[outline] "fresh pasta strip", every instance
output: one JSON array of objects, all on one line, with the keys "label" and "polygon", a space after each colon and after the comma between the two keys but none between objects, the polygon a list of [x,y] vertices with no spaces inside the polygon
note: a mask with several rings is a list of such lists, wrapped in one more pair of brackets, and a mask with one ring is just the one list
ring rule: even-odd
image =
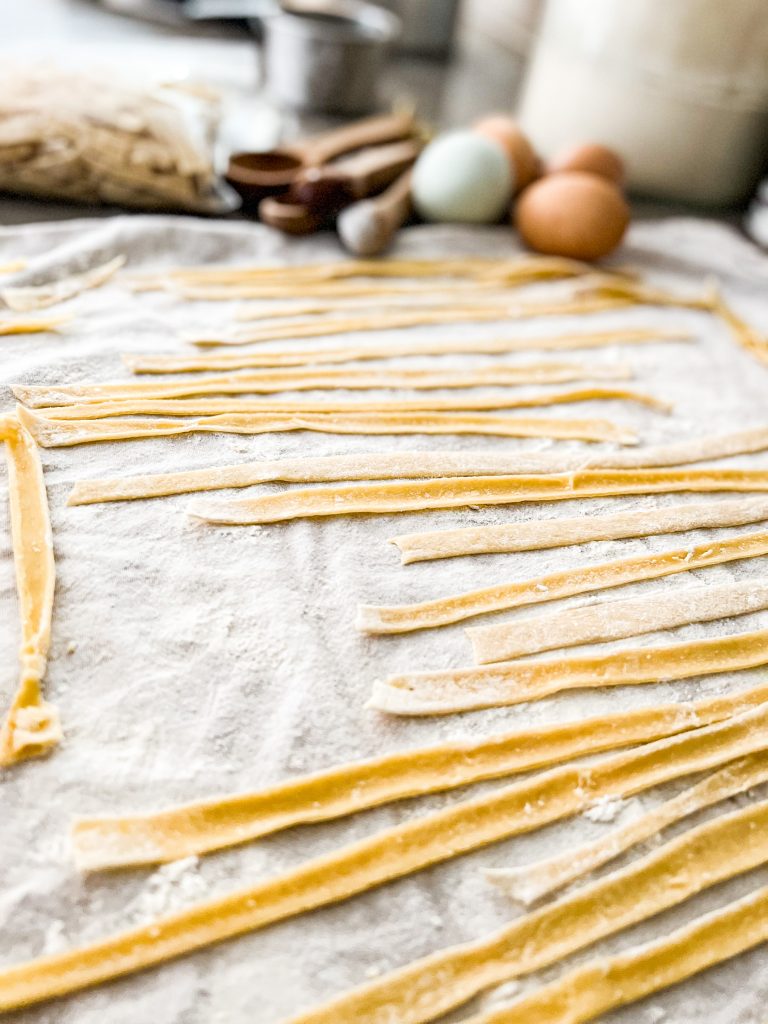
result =
[{"label": "fresh pasta strip", "polygon": [[111,384],[49,386],[45,385],[13,386],[13,393],[25,406],[36,407],[67,405],[85,401],[179,398],[208,394],[264,393],[284,391],[338,388],[351,389],[400,388],[424,389],[508,386],[527,384],[565,383],[587,379],[626,380],[632,376],[631,371],[622,364],[588,366],[583,364],[549,362],[514,366],[500,366],[469,370],[314,369],[309,371],[301,366],[236,374],[213,375],[165,383],[132,382]]},{"label": "fresh pasta strip", "polygon": [[768,337],[750,325],[727,304],[720,293],[718,292],[715,303],[715,311],[726,325],[734,338],[747,352],[763,363],[768,363]]},{"label": "fresh pasta strip", "polygon": [[[333,312],[363,308],[369,310],[378,297],[382,297],[387,308],[404,303],[414,304],[414,300],[421,300],[420,305],[444,308],[469,303],[508,302],[510,288],[540,281],[591,274],[590,266],[557,266],[553,263],[550,267],[524,268],[514,274],[507,271],[501,276],[494,274],[434,282],[411,280],[394,284],[367,283],[339,284],[339,277],[329,284],[310,278],[304,278],[301,287],[294,284],[285,285],[285,269],[281,268],[279,275],[271,275],[273,283],[281,290],[279,297],[292,299],[288,305],[241,309],[235,317],[241,321],[259,320],[274,316],[283,317]],[[254,285],[254,280],[238,276],[206,282],[205,278],[173,281],[157,278],[145,278],[133,284],[134,290],[181,289],[191,298],[232,298],[232,289],[240,290],[255,287],[259,293],[254,298],[275,298],[268,284],[263,281]],[[614,274],[623,278],[631,277],[626,271],[614,270]],[[307,299],[306,295],[316,295],[315,299]]]},{"label": "fresh pasta strip", "polygon": [[0,290],[0,296],[7,306],[16,311],[29,311],[48,307],[71,298],[86,290],[98,287],[111,278],[126,263],[126,256],[120,255],[103,264],[81,273],[75,274],[39,286],[30,286],[8,287]]},{"label": "fresh pasta strip", "polygon": [[[323,268],[272,267],[266,274],[261,267],[238,271],[228,268],[203,268],[198,271],[172,273],[170,277],[146,277],[136,283],[138,287],[168,288],[187,298],[198,300],[228,300],[234,298],[297,299],[305,301],[309,298],[360,298],[369,300],[387,296],[423,296],[433,301],[441,291],[448,301],[455,301],[457,295],[480,295],[484,291],[500,291],[540,281],[567,278],[589,273],[592,269],[587,265],[557,258],[540,258],[538,266],[528,261],[511,262],[487,261],[482,269],[480,263],[416,261],[400,261],[399,265],[369,262],[366,267],[373,272],[356,271],[351,264],[337,273],[329,263]],[[362,277],[368,280],[353,280]]]},{"label": "fresh pasta strip", "polygon": [[133,293],[142,293],[156,291],[170,290],[170,282],[166,279],[158,275],[144,274],[126,274],[123,280],[124,285]]},{"label": "fresh pasta strip", "polygon": [[[248,268],[204,267],[173,271],[166,275],[151,274],[134,277],[134,286],[143,289],[169,288],[181,292],[199,291],[205,294],[191,297],[227,298],[232,290],[254,290],[261,296],[303,299],[308,295],[365,296],[388,294],[424,294],[433,297],[437,291],[444,290],[449,296],[481,289],[504,289],[544,281],[583,276],[595,280],[594,268],[588,264],[556,257],[538,256],[513,262],[504,260],[392,261],[366,261],[365,267],[358,261],[302,267],[292,266],[252,267]],[[614,279],[633,279],[633,275],[621,269],[598,275],[597,281],[607,284]]]},{"label": "fresh pasta strip", "polygon": [[484,297],[490,292],[504,288],[503,283],[492,279],[486,280],[473,279],[460,284],[456,281],[432,282],[428,283],[415,281],[392,283],[349,281],[307,281],[290,283],[233,281],[219,283],[171,282],[167,285],[174,293],[183,298],[195,301],[269,300],[306,300],[312,298],[321,300],[348,299],[365,299],[369,305],[380,300],[387,302],[392,297],[404,297],[408,299],[418,296],[435,300],[440,294],[456,303],[458,297]]},{"label": "fresh pasta strip", "polygon": [[343,313],[364,310],[369,313],[372,308],[437,309],[505,304],[509,303],[509,292],[503,290],[504,285],[491,282],[472,281],[454,290],[455,281],[443,291],[432,285],[426,287],[422,285],[404,292],[397,288],[377,299],[380,294],[379,289],[375,294],[306,299],[300,300],[297,295],[288,303],[259,303],[257,307],[249,306],[240,307],[235,316],[235,321],[248,323],[309,316],[327,313]]},{"label": "fresh pasta strip", "polygon": [[463,507],[471,505],[495,505],[606,496],[679,492],[748,491],[768,490],[768,471],[712,470],[628,470],[585,471],[564,475],[476,477],[425,480],[419,483],[406,482],[362,484],[288,491],[256,498],[225,501],[195,501],[189,507],[190,514],[210,522],[231,525],[263,524],[307,517],[373,513],[389,513]]},{"label": "fresh pasta strip", "polygon": [[546,897],[609,862],[639,843],[655,838],[665,829],[697,812],[768,781],[768,756],[762,751],[725,766],[675,797],[662,803],[634,820],[593,841],[544,860],[518,867],[490,869],[485,872],[487,879],[517,901],[527,906]]},{"label": "fresh pasta strip", "polygon": [[456,307],[446,310],[430,310],[402,312],[385,312],[372,316],[287,325],[283,324],[234,335],[196,336],[184,339],[200,346],[228,346],[249,344],[262,341],[307,337],[314,337],[343,333],[398,329],[447,323],[504,321],[547,316],[582,315],[624,308],[634,303],[622,298],[604,297],[579,297],[541,303],[517,303],[490,309],[476,306]]},{"label": "fresh pasta strip", "polygon": [[8,711],[0,727],[0,766],[7,766],[26,758],[44,754],[61,740],[61,729],[57,710],[43,699],[42,683],[45,673],[49,646],[55,577],[53,545],[43,473],[36,445],[31,437],[15,418],[8,416],[0,419],[0,437],[5,443],[8,459],[9,499],[12,538],[21,624],[20,671],[19,683]]},{"label": "fresh pasta strip", "polygon": [[579,469],[625,469],[670,466],[705,461],[766,450],[768,446],[768,427],[757,427],[746,430],[676,442],[640,449],[635,452],[595,456],[581,462]]},{"label": "fresh pasta strip", "polygon": [[516,608],[674,574],[725,562],[768,554],[768,532],[762,531],[710,543],[706,542],[691,547],[615,560],[557,572],[525,580],[411,605],[389,606],[361,605],[358,610],[357,628],[370,633],[396,633],[440,626],[491,612]]},{"label": "fresh pasta strip", "polygon": [[511,660],[536,653],[586,644],[609,641],[677,627],[692,623],[737,616],[768,608],[768,579],[751,579],[745,582],[682,588],[673,591],[655,592],[641,597],[604,602],[531,617],[517,621],[468,629],[467,633],[471,642],[476,663],[481,664]]},{"label": "fresh pasta strip", "polygon": [[[681,903],[713,885],[758,867],[768,861],[768,837],[759,834],[768,822],[768,802],[762,802],[694,828],[632,864],[544,908],[521,916],[492,934],[475,941],[442,949],[291,1019],[289,1024],[379,1024],[421,1024],[436,1018],[494,985],[530,974],[596,942]],[[526,1018],[526,1024],[543,1024],[544,1018],[534,1015]]]},{"label": "fresh pasta strip", "polygon": [[306,430],[338,434],[472,434],[517,437],[542,437],[565,440],[612,441],[624,444],[637,444],[637,436],[627,429],[604,419],[558,419],[475,414],[429,413],[391,413],[371,412],[365,415],[329,414],[228,414],[211,416],[193,420],[129,418],[74,421],[48,420],[21,407],[20,416],[39,444],[45,448],[104,441],[158,437],[207,432],[250,434]]},{"label": "fresh pasta strip", "polygon": [[576,299],[606,299],[625,300],[633,304],[657,306],[667,306],[712,312],[717,308],[718,292],[715,282],[711,282],[706,292],[700,295],[680,295],[650,286],[633,279],[610,276],[598,275],[576,288],[575,295]]},{"label": "fresh pasta strip", "polygon": [[610,1010],[631,1003],[725,961],[768,940],[768,887],[764,887],[739,900],[699,918],[663,938],[609,957],[597,958],[566,973],[557,980],[508,1006],[465,1018],[460,1024],[553,1024],[583,1024]]},{"label": "fresh pasta strip", "polygon": [[154,813],[77,819],[72,829],[72,850],[78,869],[90,871],[169,861],[249,841],[298,825],[336,819],[396,800],[457,788],[477,781],[505,777],[600,752],[650,741],[718,722],[768,702],[768,685],[725,697],[643,708],[585,720],[521,730],[476,740],[463,740],[383,756],[372,760],[349,764],[275,785],[263,790],[204,800]]},{"label": "fresh pasta strip", "polygon": [[[368,298],[371,303],[387,301],[392,297],[425,296],[434,303],[438,293],[445,293],[446,306],[458,307],[460,297],[490,296],[489,293],[517,286],[488,278],[458,283],[452,282],[441,285],[417,283],[390,284],[353,282],[300,282],[282,285],[274,283],[189,284],[180,282],[173,289],[179,296],[189,300],[208,301],[307,299],[331,299]],[[524,319],[542,316],[585,315],[627,308],[640,303],[630,297],[597,293],[568,296],[544,302],[520,302],[508,307],[503,319]]]},{"label": "fresh pasta strip", "polygon": [[28,263],[22,259],[10,261],[0,264],[0,274],[12,274],[24,270]]},{"label": "fresh pasta strip", "polygon": [[225,398],[134,400],[95,402],[39,409],[40,414],[49,419],[64,420],[93,419],[131,415],[174,416],[200,416],[236,413],[279,413],[290,414],[323,413],[366,414],[371,413],[450,412],[542,407],[588,401],[633,401],[651,408],[668,411],[670,407],[653,396],[627,389],[592,387],[511,398],[505,393],[467,397],[436,398],[427,394],[420,398],[406,399],[384,399],[372,398],[362,401],[327,399],[302,399],[296,400]]},{"label": "fresh pasta strip", "polygon": [[78,481],[69,495],[68,504],[76,505],[107,501],[128,500],[226,488],[240,488],[262,483],[279,481],[301,483],[355,480],[462,476],[478,468],[488,474],[514,472],[524,468],[530,471],[545,472],[562,467],[562,461],[573,457],[544,453],[510,455],[481,451],[446,452],[404,451],[283,459],[170,473]]},{"label": "fresh pasta strip", "polygon": [[190,952],[194,950],[348,898],[385,883],[508,837],[528,832],[582,811],[602,795],[628,796],[664,782],[711,768],[768,746],[768,707],[762,707],[726,721],[662,740],[591,765],[558,768],[396,826],[306,862],[275,877],[78,948],[0,969],[0,1010],[7,1011],[86,988]]},{"label": "fresh pasta strip", "polygon": [[201,267],[178,268],[167,273],[172,279],[193,283],[216,283],[270,281],[283,282],[287,274],[292,281],[321,280],[342,280],[356,277],[379,278],[417,278],[421,277],[496,278],[512,282],[571,277],[594,272],[592,265],[567,258],[543,256],[525,256],[514,260],[477,257],[430,259],[348,260],[301,265],[274,264],[270,266],[256,265],[240,267]]},{"label": "fresh pasta strip", "polygon": [[[123,362],[133,372],[139,374],[158,374],[219,371],[287,366],[301,366],[414,356],[437,356],[451,354],[506,354],[524,351],[567,351],[607,346],[658,343],[689,340],[691,335],[685,332],[639,329],[521,339],[461,339],[420,340],[405,344],[354,346],[337,349],[269,350],[261,349],[243,354],[162,356],[123,356]],[[300,337],[286,329],[286,337]]]},{"label": "fresh pasta strip", "polygon": [[15,320],[0,318],[0,336],[43,333],[55,331],[70,320],[70,316],[52,316],[43,318]]},{"label": "fresh pasta strip", "polygon": [[[260,483],[279,481],[304,483],[352,480],[465,476],[475,471],[485,475],[521,473],[550,473],[580,468],[585,462],[604,464],[639,456],[647,466],[692,462],[757,450],[768,445],[768,430],[764,429],[641,449],[633,454],[602,455],[596,459],[550,452],[508,455],[481,451],[369,453],[362,455],[326,456],[268,461],[169,473],[78,481],[70,493],[67,504],[74,505],[108,501],[130,500],[217,489],[245,487]],[[717,504],[722,520],[700,525],[737,525],[762,519],[767,499],[753,498]],[[674,506],[681,514],[684,507],[692,509],[689,528],[694,528],[695,516],[712,507],[713,520],[717,513],[714,505]],[[668,532],[672,531],[672,518],[656,508],[653,520]],[[441,534],[414,534],[414,538],[433,538]],[[546,530],[555,530],[555,520],[548,520]],[[462,544],[464,531],[454,531],[459,536],[456,545]],[[521,534],[537,542],[538,524],[535,535]],[[653,526],[643,512],[643,524]],[[510,544],[508,532],[500,541]],[[476,543],[484,541],[484,536],[470,541]]]},{"label": "fresh pasta strip", "polygon": [[296,322],[265,325],[258,328],[241,329],[235,333],[197,334],[184,335],[183,340],[202,347],[236,346],[268,341],[320,337],[339,334],[391,330],[401,330],[413,327],[468,322],[502,321],[506,318],[508,306],[492,307],[472,305],[465,307],[455,307],[451,309],[384,310],[372,315],[339,318],[327,317]]},{"label": "fresh pasta strip", "polygon": [[[369,311],[376,301],[366,297],[344,299],[318,299],[302,301],[292,301],[287,304],[271,303],[267,306],[260,302],[258,307],[241,307],[235,315],[235,320],[241,323],[260,322],[312,316],[317,314],[350,312],[362,310]],[[417,293],[412,298],[408,297],[389,296],[379,304],[379,308],[446,308],[449,304],[423,296],[426,302],[413,301],[421,296]],[[450,305],[471,305],[473,297],[476,303],[483,304],[489,300],[489,293],[485,291],[475,297],[470,294],[459,301],[452,301]],[[504,301],[504,296],[494,296],[494,300]]]},{"label": "fresh pasta strip", "polygon": [[240,329],[238,333],[223,334],[197,334],[185,336],[184,340],[200,346],[234,346],[266,341],[319,337],[339,334],[404,329],[414,327],[467,322],[490,322],[503,321],[516,307],[507,305],[491,306],[480,306],[475,304],[464,307],[457,306],[449,309],[426,309],[384,310],[377,313],[354,317],[338,318],[328,317],[295,323],[266,325],[258,328]]},{"label": "fresh pasta strip", "polygon": [[400,535],[390,539],[400,550],[402,564],[460,556],[493,553],[507,553],[551,548],[592,542],[687,531],[695,529],[742,525],[768,519],[768,498],[749,498],[705,503],[693,503],[655,508],[650,516],[647,509],[607,515],[535,519],[519,523]]},{"label": "fresh pasta strip", "polygon": [[653,683],[760,667],[768,663],[768,629],[656,647],[639,647],[599,655],[562,658],[536,662],[515,662],[475,668],[403,674],[375,684],[369,707],[392,714],[407,715],[443,714],[523,703],[570,690]]}]

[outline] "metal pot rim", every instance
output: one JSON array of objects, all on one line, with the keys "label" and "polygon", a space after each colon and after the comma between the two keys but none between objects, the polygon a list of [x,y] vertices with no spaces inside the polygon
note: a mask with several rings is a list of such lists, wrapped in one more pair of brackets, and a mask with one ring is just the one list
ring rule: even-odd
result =
[{"label": "metal pot rim", "polygon": [[387,10],[361,0],[323,0],[322,4],[310,0],[292,0],[290,8],[267,15],[263,20],[270,32],[275,29],[346,45],[369,45],[373,43],[387,44],[393,41],[401,34],[402,22],[398,16]]}]

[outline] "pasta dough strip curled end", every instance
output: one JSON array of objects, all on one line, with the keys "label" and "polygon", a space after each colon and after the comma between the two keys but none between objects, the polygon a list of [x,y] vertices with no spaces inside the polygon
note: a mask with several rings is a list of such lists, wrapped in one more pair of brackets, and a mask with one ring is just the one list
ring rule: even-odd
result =
[{"label": "pasta dough strip curled end", "polygon": [[34,440],[14,417],[8,416],[0,419],[0,438],[4,439],[8,457],[10,512],[16,578],[22,630],[19,683],[6,716],[0,727],[0,768],[26,758],[42,755],[59,742],[62,734],[57,710],[43,699],[41,685],[45,672],[49,645],[55,576],[52,537],[42,467]]}]

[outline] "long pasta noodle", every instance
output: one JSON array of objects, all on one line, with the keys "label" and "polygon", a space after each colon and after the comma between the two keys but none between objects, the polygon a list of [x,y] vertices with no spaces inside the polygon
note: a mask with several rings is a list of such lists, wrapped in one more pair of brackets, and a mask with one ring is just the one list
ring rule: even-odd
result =
[{"label": "long pasta noodle", "polygon": [[215,899],[210,899],[178,912],[87,945],[0,970],[0,1010],[9,1010],[73,992],[190,952],[194,950],[340,900],[507,837],[532,830],[580,811],[604,794],[628,795],[665,781],[716,766],[765,747],[768,742],[768,707],[762,707],[721,723],[647,745],[637,751],[615,756],[589,766],[560,768],[399,825],[305,863],[278,876]]},{"label": "long pasta noodle", "polygon": [[[644,466],[664,466],[689,463],[760,450],[768,445],[768,429],[747,431],[593,457],[552,452],[507,454],[483,451],[437,452],[431,451],[391,452],[272,460],[165,473],[77,481],[67,501],[71,505],[105,501],[129,500],[233,487],[240,488],[259,483],[278,481],[306,483],[351,480],[464,476],[472,472],[485,474],[548,473],[577,469],[584,465],[620,468],[639,459]],[[435,558],[434,550],[468,554],[484,543],[492,550],[505,550],[519,532],[523,543],[533,543],[550,533],[557,538],[558,522],[564,524],[575,520],[547,520],[531,523],[528,532],[520,525],[496,528],[502,533],[478,536],[471,531],[452,531],[410,535],[393,539],[403,551],[404,561],[419,560],[412,555],[422,550]],[[701,525],[739,525],[765,518],[766,499],[754,498],[734,501],[682,506],[656,510],[652,523],[644,513],[641,521],[654,532],[653,523],[659,524],[659,530],[674,532],[674,523],[689,522],[685,529]],[[590,522],[597,522],[596,530],[606,530],[607,517],[583,517]],[[630,531],[637,527],[638,514],[631,513]],[[617,529],[628,528],[622,519]],[[710,511],[709,522],[700,521]],[[445,546],[441,538],[451,538]]]},{"label": "long pasta noodle", "polygon": [[584,1024],[605,1012],[640,999],[683,980],[768,940],[768,887],[764,887],[737,901],[704,916],[662,938],[613,956],[598,958],[570,971],[554,982],[511,1005],[465,1019],[461,1024],[530,1024],[534,1020],[539,1024]]},{"label": "long pasta noodle", "polygon": [[190,505],[189,513],[208,522],[232,525],[263,524],[307,517],[361,514],[381,514],[472,506],[501,505],[535,501],[550,501],[639,494],[732,491],[747,492],[768,490],[768,471],[731,469],[665,470],[585,470],[568,474],[532,476],[482,476],[434,479],[412,482],[359,484],[289,490],[273,495],[227,501],[197,500]]},{"label": "long pasta noodle", "polygon": [[648,741],[720,721],[768,702],[768,687],[764,686],[720,698],[633,710],[580,721],[525,729],[475,740],[461,740],[383,756],[294,779],[261,790],[199,801],[154,813],[80,818],[72,828],[72,848],[77,866],[83,870],[97,870],[178,859],[254,839],[293,826],[338,818],[399,799],[455,788],[485,779],[503,777],[565,761],[571,758]]},{"label": "long pasta noodle", "polygon": [[[290,1024],[390,1024],[418,1024],[435,1019],[489,987],[524,976],[548,966],[594,942],[678,904],[714,884],[764,863],[768,858],[768,838],[754,834],[768,818],[768,804],[764,802],[706,823],[668,842],[636,862],[541,909],[518,918],[492,934],[473,942],[443,949],[291,1019]],[[542,1024],[538,1014],[523,1018],[527,1024]]]},{"label": "long pasta noodle", "polygon": [[442,714],[523,703],[569,690],[643,684],[692,678],[698,676],[761,667],[768,664],[768,629],[655,647],[638,647],[599,655],[551,659],[535,662],[507,662],[475,668],[401,674],[375,684],[369,706],[392,714],[413,715]]}]

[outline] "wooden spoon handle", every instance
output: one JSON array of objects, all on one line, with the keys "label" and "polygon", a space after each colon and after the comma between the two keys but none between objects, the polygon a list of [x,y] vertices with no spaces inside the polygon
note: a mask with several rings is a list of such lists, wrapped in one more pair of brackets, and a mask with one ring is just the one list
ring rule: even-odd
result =
[{"label": "wooden spoon handle", "polygon": [[388,114],[364,119],[308,139],[299,141],[288,148],[301,159],[305,166],[318,166],[340,155],[363,147],[377,145],[408,137],[415,131],[414,117],[410,114]]},{"label": "wooden spoon handle", "polygon": [[343,181],[353,197],[358,199],[373,194],[389,184],[413,164],[421,149],[421,144],[414,140],[405,140],[367,149],[330,165],[325,169],[326,173]]},{"label": "wooden spoon handle", "polygon": [[411,210],[411,188],[412,168],[404,172],[379,196],[354,203],[341,212],[337,221],[337,229],[341,240],[347,250],[356,256],[374,256],[384,251],[389,245],[396,232],[409,217]]},{"label": "wooden spoon handle", "polygon": [[380,214],[384,214],[392,218],[400,218],[401,224],[410,213],[412,208],[411,195],[412,168],[408,168],[380,195],[371,200]]}]

